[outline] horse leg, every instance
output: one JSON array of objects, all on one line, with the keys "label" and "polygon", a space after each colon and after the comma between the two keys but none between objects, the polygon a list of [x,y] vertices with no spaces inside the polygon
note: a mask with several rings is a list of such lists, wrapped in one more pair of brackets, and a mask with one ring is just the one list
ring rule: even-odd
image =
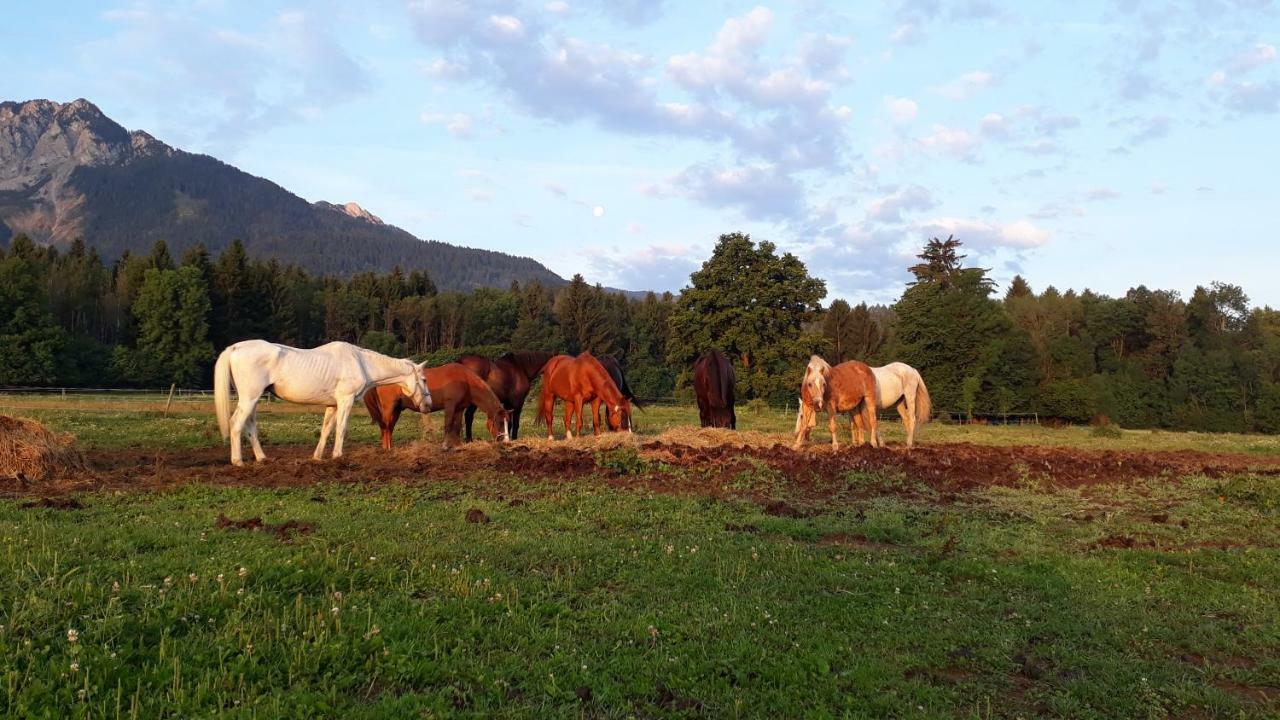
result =
[{"label": "horse leg", "polygon": [[875,388],[865,394],[863,402],[863,411],[870,441],[872,448],[881,448],[883,444],[879,436],[879,431],[876,414],[877,402]]},{"label": "horse leg", "polygon": [[[242,448],[242,435],[249,416],[255,409],[254,405],[247,404],[245,400],[247,393],[241,395],[230,421],[231,463],[237,466],[243,465]],[[256,397],[252,402],[256,403]]]},{"label": "horse leg", "polygon": [[829,419],[828,423],[831,437],[831,441],[833,450],[838,450],[839,448],[837,423],[836,418],[838,413],[833,410],[828,413]]},{"label": "horse leg", "polygon": [[593,426],[593,434],[598,436],[600,433],[601,420],[600,415],[600,408],[601,402],[599,398],[596,398],[591,401],[592,413],[591,419]]},{"label": "horse leg", "polygon": [[471,442],[473,439],[472,431],[474,418],[477,410],[477,405],[469,405],[465,411],[465,436],[467,442]]},{"label": "horse leg", "polygon": [[329,433],[333,426],[336,410],[335,406],[327,406],[325,410],[319,441],[317,446],[313,454],[313,459],[318,460],[322,460]]},{"label": "horse leg", "polygon": [[349,419],[355,400],[355,396],[345,396],[339,398],[335,422],[335,437],[332,458],[342,457],[346,430]]},{"label": "horse leg", "polygon": [[442,448],[448,449],[457,444],[461,444],[461,430],[460,426],[462,418],[459,414],[457,405],[447,405],[444,410],[445,416],[443,428]]},{"label": "horse leg", "polygon": [[517,440],[518,436],[522,406],[511,411],[509,422],[508,440],[511,441]]},{"label": "horse leg", "polygon": [[913,409],[905,400],[896,406],[898,413],[902,420],[907,438],[906,443],[908,448],[912,447],[914,443],[914,414]]},{"label": "horse leg", "polygon": [[244,424],[245,430],[249,438],[256,462],[260,463],[266,461],[266,456],[261,446],[258,436],[256,424],[256,412],[252,412],[249,416]]},{"label": "horse leg", "polygon": [[854,446],[860,446],[864,443],[863,424],[861,413],[851,413],[853,440]]},{"label": "horse leg", "polygon": [[567,440],[571,440],[574,436],[572,426],[572,418],[574,405],[574,401],[570,399],[564,399],[564,409],[563,413],[564,417],[564,425]]}]

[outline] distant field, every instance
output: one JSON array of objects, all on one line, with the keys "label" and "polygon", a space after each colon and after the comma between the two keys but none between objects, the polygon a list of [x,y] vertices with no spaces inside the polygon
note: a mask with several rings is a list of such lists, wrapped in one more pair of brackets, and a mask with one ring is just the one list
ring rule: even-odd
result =
[{"label": "distant field", "polygon": [[[145,447],[211,447],[221,444],[210,399],[184,399],[175,401],[169,415],[163,415],[164,401],[155,395],[118,397],[101,395],[64,398],[54,396],[0,395],[0,413],[20,415],[36,419],[57,429],[74,433],[83,445],[96,448]],[[1096,437],[1089,427],[1052,428],[1034,425],[989,426],[934,423],[923,428],[920,442],[967,442],[996,445],[1041,445],[1103,449],[1176,450],[1280,455],[1280,436],[1175,432],[1155,430],[1125,430],[1120,438]],[[275,401],[261,403],[259,429],[265,444],[291,445],[317,442],[321,410]],[[698,425],[697,409],[691,405],[657,405],[635,413],[636,432],[651,436],[676,427]],[[758,413],[739,408],[739,429],[780,434],[778,442],[790,442],[795,412],[769,407]],[[406,412],[396,430],[397,442],[422,439],[426,437],[439,439],[444,415],[434,412],[425,423],[416,414]],[[363,407],[355,408],[347,435],[353,442],[376,444],[378,436]],[[545,437],[545,429],[534,424],[536,409],[531,400],[523,413],[522,434],[527,437]],[[887,442],[899,443],[906,439],[899,420],[882,421]],[[814,441],[829,442],[825,418],[814,432]],[[559,408],[555,424],[556,437],[564,436]],[[847,421],[841,423],[842,442],[849,442]],[[488,437],[482,422],[476,422],[476,433]]]},{"label": "distant field", "polygon": [[0,480],[0,717],[433,717],[1274,718],[1280,709],[1280,443],[1269,437],[1127,431],[1118,439],[1095,437],[1089,428],[927,426],[918,451],[828,451],[824,438],[802,454],[770,447],[788,441],[793,415],[781,410],[740,414],[741,433],[694,432],[692,407],[656,407],[637,415],[640,436],[438,450],[439,414],[424,445],[418,418],[405,415],[393,454],[380,452],[365,414],[354,417],[349,458],[317,463],[307,460],[319,414],[277,404],[264,405],[260,423],[272,461],[263,467],[230,468],[207,401],[177,401],[170,416],[149,401],[0,397],[0,412],[26,415],[78,436],[94,471],[44,488]]}]

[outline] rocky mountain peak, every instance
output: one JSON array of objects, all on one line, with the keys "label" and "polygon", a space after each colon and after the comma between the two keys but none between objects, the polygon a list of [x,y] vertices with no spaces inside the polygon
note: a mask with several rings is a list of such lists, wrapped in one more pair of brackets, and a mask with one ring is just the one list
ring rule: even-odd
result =
[{"label": "rocky mountain peak", "polygon": [[323,201],[317,201],[315,206],[336,212],[342,213],[351,217],[365,221],[375,225],[384,225],[385,223],[377,216],[364,209],[358,204],[354,202],[350,202],[340,205]]}]

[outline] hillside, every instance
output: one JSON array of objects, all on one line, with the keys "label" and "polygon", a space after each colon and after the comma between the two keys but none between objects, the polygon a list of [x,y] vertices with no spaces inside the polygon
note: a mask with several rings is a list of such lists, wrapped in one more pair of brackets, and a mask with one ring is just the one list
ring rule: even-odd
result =
[{"label": "hillside", "polygon": [[141,131],[128,132],[85,99],[63,104],[45,100],[0,103],[0,241],[21,232],[42,243],[63,247],[79,237],[110,261],[124,252],[146,253],[156,240],[166,240],[175,256],[201,241],[215,254],[239,237],[252,255],[273,257],[317,273],[349,274],[367,270],[426,269],[441,290],[507,286],[514,280],[560,285],[566,281],[532,259],[420,239],[385,222],[355,204],[310,203],[270,181],[251,175],[211,157],[175,149]]}]

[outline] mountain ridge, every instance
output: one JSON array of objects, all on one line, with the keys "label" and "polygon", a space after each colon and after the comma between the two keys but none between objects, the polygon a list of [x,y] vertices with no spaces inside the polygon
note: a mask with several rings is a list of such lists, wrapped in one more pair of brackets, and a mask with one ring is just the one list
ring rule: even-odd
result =
[{"label": "mountain ridge", "polygon": [[422,239],[385,222],[356,203],[309,202],[268,179],[257,177],[212,157],[173,148],[143,130],[128,131],[86,99],[64,103],[42,100],[0,102],[0,242],[22,232],[41,243],[64,247],[80,237],[110,262],[125,252],[145,254],[156,240],[165,240],[175,255],[200,242],[215,254],[239,238],[249,253],[299,265],[310,272],[345,275],[363,271],[426,270],[441,290],[466,290],[478,287],[506,287],[513,281],[563,285],[566,281],[534,259]]}]

